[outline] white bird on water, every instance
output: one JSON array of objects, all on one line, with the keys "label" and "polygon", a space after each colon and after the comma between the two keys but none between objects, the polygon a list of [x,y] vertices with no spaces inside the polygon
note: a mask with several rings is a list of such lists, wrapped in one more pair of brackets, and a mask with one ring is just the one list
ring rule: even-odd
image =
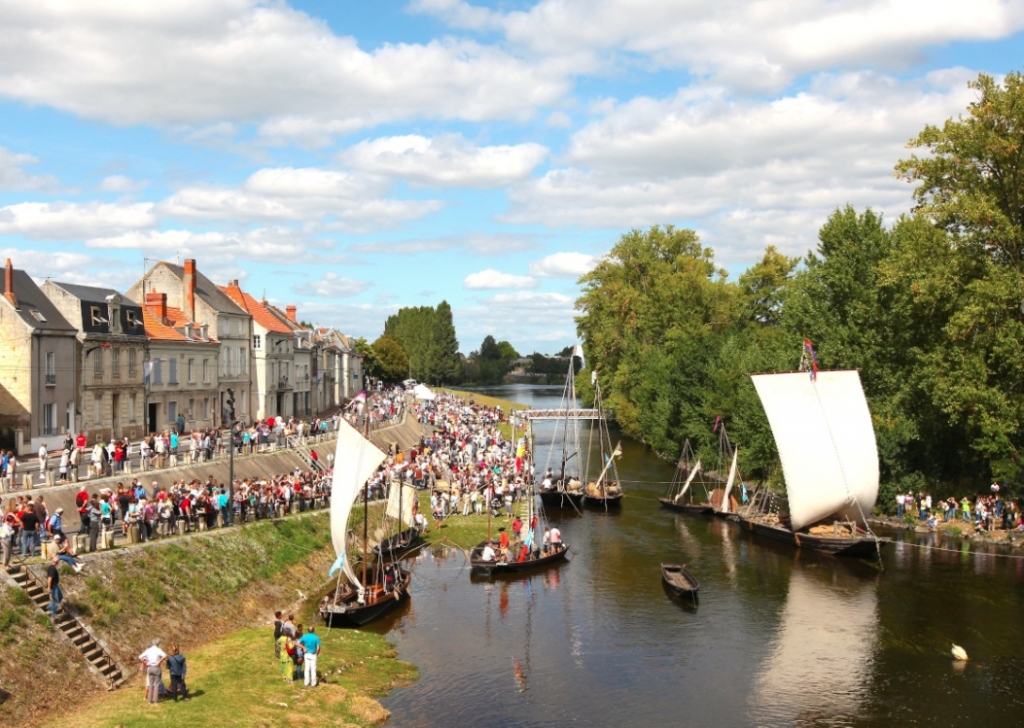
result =
[{"label": "white bird on water", "polygon": [[953,658],[959,661],[968,661],[968,655],[966,651],[961,647],[953,643],[951,651]]}]

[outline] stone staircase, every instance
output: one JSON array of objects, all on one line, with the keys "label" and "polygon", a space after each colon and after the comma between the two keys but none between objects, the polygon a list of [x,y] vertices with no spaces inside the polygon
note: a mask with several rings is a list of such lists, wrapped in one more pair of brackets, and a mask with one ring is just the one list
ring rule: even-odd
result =
[{"label": "stone staircase", "polygon": [[289,436],[287,443],[288,448],[298,455],[305,465],[311,469],[318,472],[327,470],[327,464],[320,461],[321,456],[318,451],[318,459],[313,459],[311,448],[303,440],[296,436]]},{"label": "stone staircase", "polygon": [[[62,606],[59,611],[54,625],[75,647],[83,656],[89,669],[108,690],[114,690],[126,682],[127,678],[121,668],[116,662],[103,642],[86,626]],[[10,566],[5,570],[12,584],[25,591],[31,601],[49,616],[49,596],[42,582],[26,566]]]}]

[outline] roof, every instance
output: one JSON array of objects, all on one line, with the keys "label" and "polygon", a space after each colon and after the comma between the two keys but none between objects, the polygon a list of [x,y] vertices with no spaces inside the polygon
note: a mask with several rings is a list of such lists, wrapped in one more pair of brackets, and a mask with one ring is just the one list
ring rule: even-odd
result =
[{"label": "roof", "polygon": [[[52,302],[25,271],[18,269],[12,269],[14,293],[19,307],[16,313],[26,324],[35,329],[43,329],[51,331],[63,331],[77,333],[77,328],[68,322]],[[36,311],[44,318],[41,322],[31,311]]]},{"label": "roof", "polygon": [[116,290],[112,289],[51,281],[52,284],[61,288],[74,297],[82,301],[99,302],[106,302],[107,297],[114,295],[118,296],[124,300],[124,302],[130,305],[135,305],[135,303]]},{"label": "roof", "polygon": [[[197,269],[195,273],[196,295],[201,298],[218,312],[230,314],[244,314],[244,307],[240,307],[230,296],[226,295],[223,288],[218,286]],[[163,265],[183,282],[185,274],[183,266],[161,261],[160,265]]]},{"label": "roof", "polygon": [[202,344],[208,343],[215,344],[219,342],[212,338],[206,339],[186,337],[177,327],[183,327],[190,322],[198,329],[197,325],[188,318],[181,309],[167,306],[166,311],[168,324],[164,324],[155,314],[156,306],[143,306],[144,324],[147,338],[156,341],[178,341]]},{"label": "roof", "polygon": [[237,285],[220,287],[221,291],[239,306],[250,314],[255,322],[269,331],[286,334],[291,334],[294,330],[282,321],[268,309],[269,305],[264,302],[260,302],[240,289]]}]

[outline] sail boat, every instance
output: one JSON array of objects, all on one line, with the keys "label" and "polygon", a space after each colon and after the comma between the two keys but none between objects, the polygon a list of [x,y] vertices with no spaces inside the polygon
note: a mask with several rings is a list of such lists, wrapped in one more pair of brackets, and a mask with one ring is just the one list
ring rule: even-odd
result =
[{"label": "sail boat", "polygon": [[610,435],[605,416],[596,369],[592,374],[592,382],[595,389],[595,405],[598,412],[598,436],[602,470],[595,481],[588,481],[584,494],[584,505],[605,508],[621,506],[623,493],[615,462],[622,454],[621,443],[612,450]]},{"label": "sail boat", "polygon": [[[555,430],[549,452],[546,472],[541,479],[540,498],[544,506],[551,508],[570,508],[578,510],[583,502],[582,474],[580,469],[579,410],[575,389],[575,356],[583,357],[582,349],[577,343],[569,360],[568,372],[561,402],[561,409],[565,414],[563,421],[564,425],[561,431]],[[560,470],[556,473],[551,466],[551,457],[557,451],[561,452]],[[560,448],[558,442],[561,438]]]},{"label": "sail boat", "polygon": [[767,415],[779,451],[786,485],[786,499],[765,490],[759,492],[738,520],[755,533],[795,545],[840,556],[875,557],[888,539],[877,538],[867,526],[866,516],[874,508],[879,484],[879,464],[875,436],[870,414],[858,371],[818,371],[810,341],[805,342],[804,371],[752,375],[753,383]]},{"label": "sail boat", "polygon": [[700,515],[713,515],[714,509],[707,500],[707,493],[705,503],[693,503],[693,491],[691,487],[695,478],[703,471],[700,459],[691,465],[693,454],[688,438],[684,444],[673,478],[666,496],[658,499],[662,507],[679,512]]},{"label": "sail boat", "polygon": [[340,571],[334,593],[325,596],[320,605],[320,613],[328,627],[360,626],[370,623],[393,609],[407,597],[412,574],[401,569],[393,562],[379,561],[371,565],[368,556],[368,505],[364,497],[363,532],[363,548],[361,573],[357,575],[347,551],[349,517],[357,496],[365,490],[366,481],[377,469],[386,457],[384,453],[360,433],[344,418],[340,418],[331,493],[331,533],[337,559],[329,572],[332,577]]},{"label": "sail boat", "polygon": [[399,477],[396,482],[392,482],[389,492],[385,510],[385,525],[399,530],[379,543],[373,550],[374,555],[391,560],[421,545],[424,540],[418,527],[414,525],[415,510],[414,506],[416,495],[414,487],[405,485],[404,478]]}]

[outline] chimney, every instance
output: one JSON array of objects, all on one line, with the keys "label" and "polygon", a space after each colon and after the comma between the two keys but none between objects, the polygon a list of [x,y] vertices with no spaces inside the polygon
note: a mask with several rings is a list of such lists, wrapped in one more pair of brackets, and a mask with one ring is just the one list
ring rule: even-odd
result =
[{"label": "chimney", "polygon": [[288,319],[294,323],[297,323],[297,307],[294,305],[288,305],[286,308],[286,314]]},{"label": "chimney", "polygon": [[15,309],[19,309],[18,302],[14,292],[13,277],[13,269],[11,261],[9,257],[6,261],[5,276],[5,289],[4,294]]},{"label": "chimney", "polygon": [[151,312],[159,319],[161,323],[167,324],[167,294],[156,292],[148,292],[146,298],[146,303],[147,307],[151,308]]},{"label": "chimney", "polygon": [[186,259],[184,262],[184,292],[183,299],[185,312],[188,318],[193,321],[195,320],[195,300],[196,278],[196,264],[195,259]]}]

